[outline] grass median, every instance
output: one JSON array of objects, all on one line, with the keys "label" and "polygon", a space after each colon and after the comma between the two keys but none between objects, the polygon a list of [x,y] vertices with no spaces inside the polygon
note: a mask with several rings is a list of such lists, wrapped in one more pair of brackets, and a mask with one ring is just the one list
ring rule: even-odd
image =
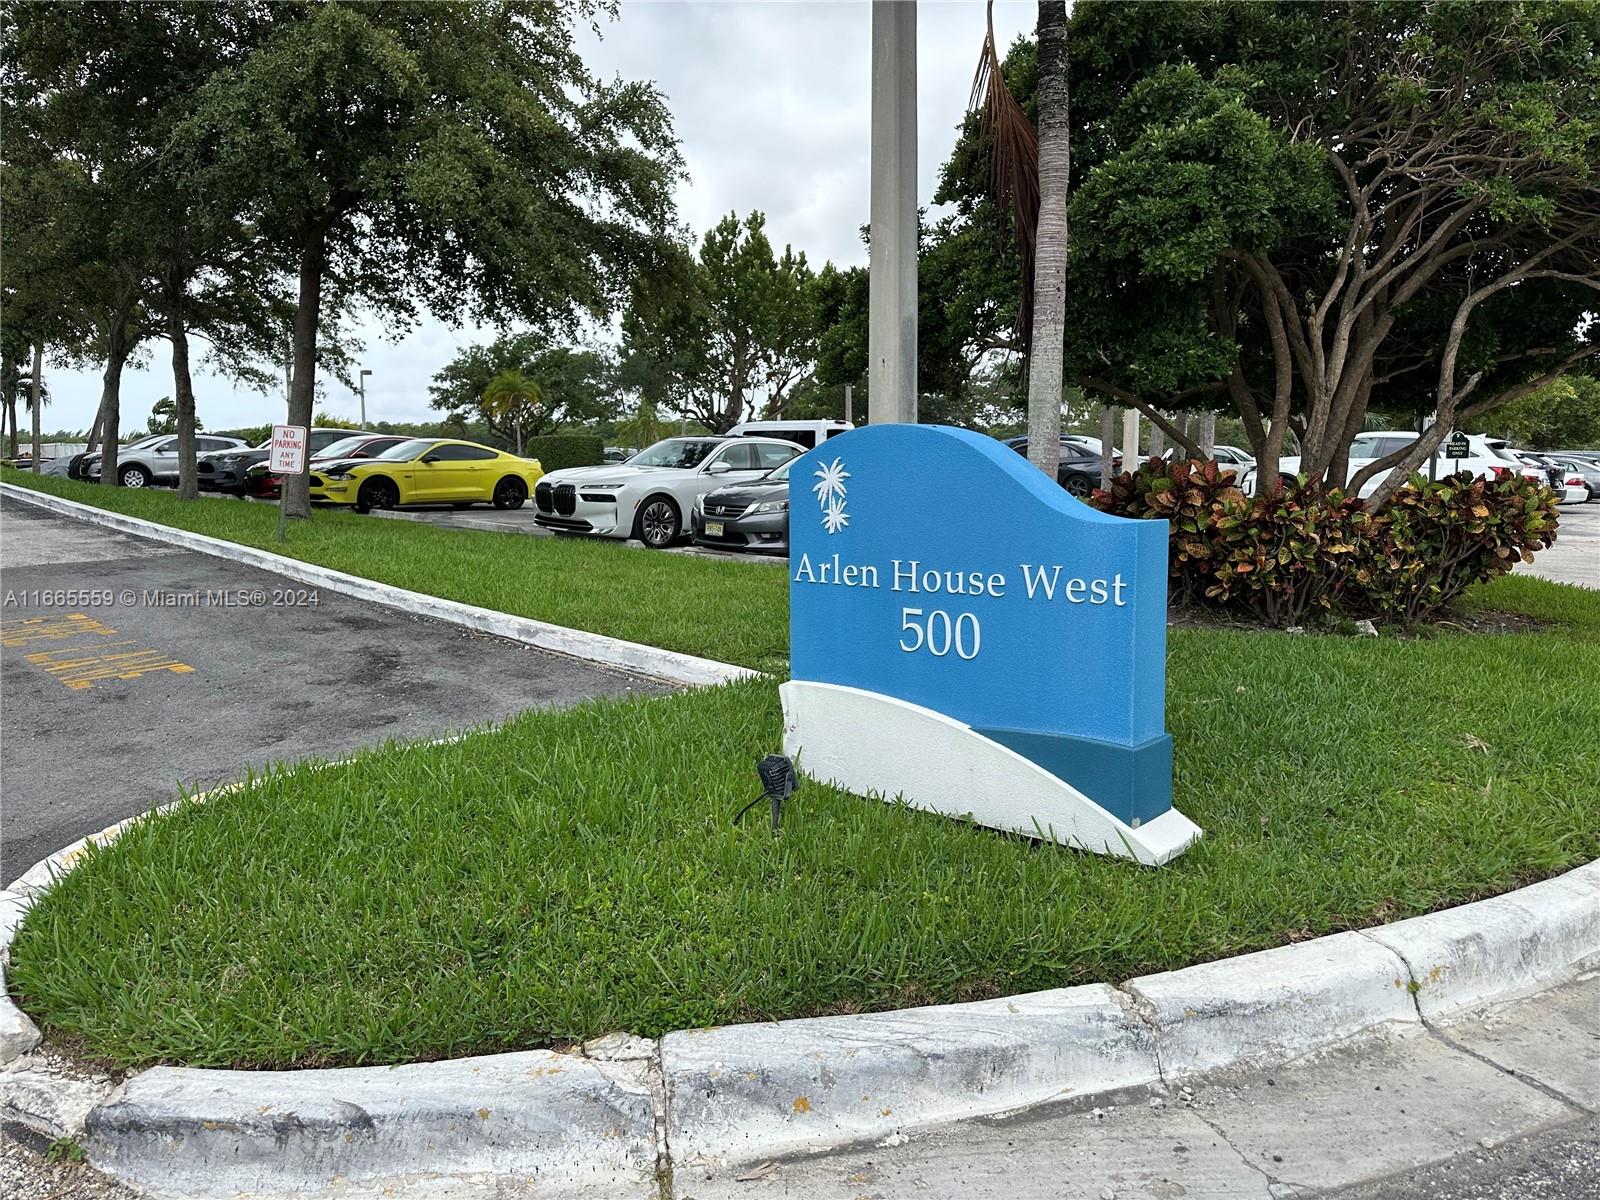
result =
[{"label": "grass median", "polygon": [[786,670],[788,633],[786,573],[763,565],[643,551],[607,541],[469,531],[359,515],[335,509],[317,509],[309,520],[290,522],[286,544],[277,543],[277,506],[229,499],[181,502],[172,491],[112,488],[0,468],[0,480],[123,514],[241,544],[438,597],[767,671]]},{"label": "grass median", "polygon": [[[1600,595],[1515,577],[1475,592],[1472,605],[1516,610],[1550,624],[1540,632],[1389,639],[1175,628],[1169,642],[1168,724],[1176,743],[1175,803],[1206,829],[1206,838],[1176,862],[1157,870],[1049,847],[807,783],[786,810],[784,833],[775,841],[758,818],[735,829],[729,817],[758,790],[752,764],[781,741],[774,682],[755,681],[656,699],[594,702],[569,711],[534,713],[448,746],[375,748],[347,766],[273,771],[230,793],[140,824],[76,868],[31,911],[14,944],[8,976],[24,1007],[63,1042],[127,1067],[159,1061],[254,1066],[379,1063],[571,1042],[620,1028],[651,1036],[678,1027],[943,1002],[1131,976],[1406,916],[1500,892],[1600,856]],[[642,571],[655,560],[622,551]]]}]

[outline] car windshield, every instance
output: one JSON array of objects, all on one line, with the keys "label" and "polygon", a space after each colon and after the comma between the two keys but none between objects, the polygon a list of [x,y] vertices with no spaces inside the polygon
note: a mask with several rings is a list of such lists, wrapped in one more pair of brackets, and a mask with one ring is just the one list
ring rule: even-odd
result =
[{"label": "car windshield", "polygon": [[328,445],[321,450],[316,452],[315,457],[341,457],[351,454],[369,439],[364,436],[353,436],[338,440]]},{"label": "car windshield", "polygon": [[763,477],[763,482],[788,482],[790,469],[795,459],[790,459]]},{"label": "car windshield", "polygon": [[627,465],[638,467],[691,469],[699,465],[721,442],[715,439],[671,438],[657,443],[627,461]]},{"label": "car windshield", "polygon": [[411,439],[398,444],[376,456],[376,460],[391,461],[410,461],[420,456],[437,443],[437,439]]}]

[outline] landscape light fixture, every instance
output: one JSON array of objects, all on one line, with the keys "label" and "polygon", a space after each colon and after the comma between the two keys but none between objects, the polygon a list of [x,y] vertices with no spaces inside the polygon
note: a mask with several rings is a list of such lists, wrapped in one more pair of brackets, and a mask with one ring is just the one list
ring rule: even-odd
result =
[{"label": "landscape light fixture", "polygon": [[771,800],[771,811],[772,831],[775,836],[780,833],[780,812],[782,802],[796,791],[798,784],[798,776],[792,761],[786,756],[779,754],[769,754],[755,765],[763,787],[763,793],[744,807],[733,819],[735,826],[744,815],[763,800]]}]

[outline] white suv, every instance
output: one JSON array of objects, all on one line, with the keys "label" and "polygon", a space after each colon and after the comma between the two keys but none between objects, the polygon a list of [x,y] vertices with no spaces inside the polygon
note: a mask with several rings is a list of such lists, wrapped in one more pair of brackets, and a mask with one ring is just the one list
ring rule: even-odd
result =
[{"label": "white suv", "polygon": [[[141,488],[160,482],[170,483],[178,478],[178,439],[176,435],[153,435],[119,448],[117,473],[120,485],[130,488]],[[196,455],[247,446],[244,440],[234,437],[198,433],[195,438]],[[85,460],[82,468],[86,478],[97,482],[101,476],[102,456],[98,451]]]},{"label": "white suv", "polygon": [[[1469,454],[1461,458],[1447,457],[1448,440],[1433,457],[1433,478],[1440,478],[1462,472],[1491,479],[1530,473],[1504,440],[1471,434],[1466,435]],[[1352,439],[1349,455],[1347,480],[1365,467],[1400,450],[1416,441],[1418,434],[1410,431],[1366,431]],[[1301,461],[1299,455],[1280,458],[1279,473],[1286,481],[1293,480],[1299,472]],[[1387,473],[1379,471],[1364,483],[1359,494],[1368,498],[1376,491]],[[1253,468],[1242,482],[1243,490],[1255,494],[1259,480]],[[1429,474],[1429,465],[1425,460],[1417,469],[1426,478]]]}]

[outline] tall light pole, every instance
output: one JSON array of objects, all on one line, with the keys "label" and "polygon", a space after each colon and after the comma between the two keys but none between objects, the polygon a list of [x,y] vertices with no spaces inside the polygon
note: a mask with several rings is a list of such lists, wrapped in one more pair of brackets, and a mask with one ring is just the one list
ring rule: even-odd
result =
[{"label": "tall light pole", "polygon": [[373,373],[368,369],[360,369],[358,377],[358,387],[360,398],[360,425],[364,431],[366,427],[365,379]]},{"label": "tall light pole", "polygon": [[869,273],[869,423],[916,423],[918,404],[917,375],[916,0],[873,0],[871,40],[871,169]]}]

